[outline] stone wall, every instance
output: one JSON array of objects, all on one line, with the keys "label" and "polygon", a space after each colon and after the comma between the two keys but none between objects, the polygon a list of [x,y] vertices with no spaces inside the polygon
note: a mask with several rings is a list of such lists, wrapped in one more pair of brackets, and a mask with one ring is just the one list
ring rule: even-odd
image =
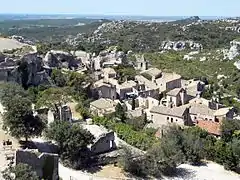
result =
[{"label": "stone wall", "polygon": [[28,164],[28,165],[32,167],[34,171],[36,171],[39,177],[44,179],[53,180],[57,180],[58,178],[58,159],[59,159],[57,154],[43,153],[41,153],[37,150],[31,150],[25,149],[27,150],[17,150],[16,153],[16,165],[20,163]]}]

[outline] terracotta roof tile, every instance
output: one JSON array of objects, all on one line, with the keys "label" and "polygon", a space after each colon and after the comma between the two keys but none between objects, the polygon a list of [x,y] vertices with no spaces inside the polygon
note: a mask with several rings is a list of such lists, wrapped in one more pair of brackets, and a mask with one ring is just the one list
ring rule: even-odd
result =
[{"label": "terracotta roof tile", "polygon": [[197,126],[207,131],[208,131],[208,133],[216,135],[221,135],[221,130],[220,128],[221,124],[217,122],[208,121],[204,120],[198,120],[197,122]]}]

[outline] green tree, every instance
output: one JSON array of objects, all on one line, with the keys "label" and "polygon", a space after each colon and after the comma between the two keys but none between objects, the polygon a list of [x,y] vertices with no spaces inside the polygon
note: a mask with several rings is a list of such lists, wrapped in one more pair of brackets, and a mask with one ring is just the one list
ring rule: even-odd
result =
[{"label": "green tree", "polygon": [[144,162],[141,160],[145,157],[142,155],[134,155],[134,153],[129,149],[124,147],[123,152],[120,157],[118,162],[119,164],[123,169],[123,170],[132,174],[139,177],[143,177],[146,178],[148,171],[147,173],[145,169]]},{"label": "green tree", "polygon": [[18,138],[24,137],[26,141],[27,141],[29,137],[37,136],[41,135],[41,133],[45,126],[45,123],[38,116],[34,116],[32,110],[31,105],[31,101],[27,98],[15,96],[16,97],[12,97],[11,102],[11,107],[7,108],[6,110],[7,110],[4,114],[3,119],[4,127],[8,130],[9,130],[10,134],[15,137]]},{"label": "green tree", "polygon": [[119,102],[115,108],[115,116],[121,120],[123,123],[126,119],[126,113],[124,108]]},{"label": "green tree", "polygon": [[11,166],[6,169],[2,172],[4,180],[39,180],[40,178],[38,177],[36,172],[32,170],[32,169],[29,165],[25,164],[20,164],[22,163],[15,165],[17,166],[11,167]]},{"label": "green tree", "polygon": [[55,119],[61,120],[60,112],[60,108],[68,102],[72,101],[71,100],[70,97],[69,97],[67,92],[63,89],[59,88],[49,88],[40,93],[38,97],[37,102],[36,104],[37,108],[46,107],[53,111],[54,113]]},{"label": "green tree", "polygon": [[232,138],[234,133],[236,130],[240,130],[240,122],[237,120],[223,120],[221,127],[222,135],[222,139],[223,137],[224,141],[231,141]]},{"label": "green tree", "polygon": [[56,86],[61,87],[67,86],[66,85],[67,82],[66,75],[63,74],[61,70],[55,69],[53,69],[51,76],[51,78]]},{"label": "green tree", "polygon": [[88,153],[89,152],[87,146],[92,143],[93,143],[94,137],[91,133],[86,130],[85,130],[78,125],[72,125],[68,122],[62,121],[56,121],[52,123],[51,123],[49,127],[46,131],[45,134],[47,138],[53,140],[58,144],[60,151],[61,158],[67,165],[72,167],[76,169],[81,168],[82,168],[88,165],[88,163],[90,156]]},{"label": "green tree", "polygon": [[5,83],[1,84],[0,96],[1,102],[4,107],[8,109],[10,109],[12,105],[12,103],[11,101],[13,97],[28,97],[28,92],[24,90],[21,86],[15,83]]},{"label": "green tree", "polygon": [[183,162],[183,155],[181,151],[180,151],[176,141],[167,139],[162,139],[160,143],[155,145],[147,151],[146,157],[145,160],[146,160],[144,163],[148,169],[147,170],[150,174],[156,177],[160,177],[162,174],[167,175],[171,175],[175,173],[176,172],[176,168],[179,164]]}]

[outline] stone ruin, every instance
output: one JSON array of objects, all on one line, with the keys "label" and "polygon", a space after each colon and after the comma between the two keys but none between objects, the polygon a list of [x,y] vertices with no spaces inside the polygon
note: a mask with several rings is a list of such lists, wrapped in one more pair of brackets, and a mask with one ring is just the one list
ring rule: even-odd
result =
[{"label": "stone ruin", "polygon": [[41,178],[51,180],[57,180],[59,179],[58,172],[58,164],[59,158],[57,154],[46,153],[42,153],[40,152],[36,149],[28,149],[22,150],[24,149],[20,149],[16,151],[16,165],[20,163],[27,164],[32,167],[33,170],[36,171],[37,175]]}]

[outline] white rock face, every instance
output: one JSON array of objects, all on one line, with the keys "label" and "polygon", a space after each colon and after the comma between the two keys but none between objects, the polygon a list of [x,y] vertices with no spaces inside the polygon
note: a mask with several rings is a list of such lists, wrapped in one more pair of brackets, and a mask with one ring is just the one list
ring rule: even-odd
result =
[{"label": "white rock face", "polygon": [[236,57],[240,55],[240,41],[237,41],[235,40],[230,42],[231,47],[227,55],[228,59],[231,60],[232,60]]},{"label": "white rock face", "polygon": [[233,64],[237,67],[236,68],[240,70],[240,61],[237,61]]},{"label": "white rock face", "polygon": [[204,48],[203,47],[201,44],[191,41],[176,41],[178,42],[172,41],[163,41],[160,48],[164,50],[172,50],[179,51],[184,49],[188,46],[191,50],[200,51]]}]

